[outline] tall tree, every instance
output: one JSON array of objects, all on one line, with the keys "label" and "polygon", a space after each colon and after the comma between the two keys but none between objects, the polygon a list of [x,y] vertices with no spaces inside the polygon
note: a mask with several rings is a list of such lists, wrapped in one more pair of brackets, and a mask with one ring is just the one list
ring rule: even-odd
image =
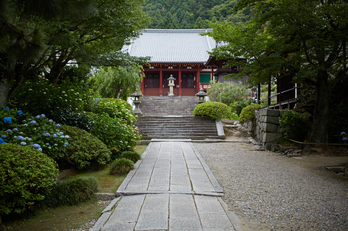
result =
[{"label": "tall tree", "polygon": [[139,32],[148,22],[148,18],[140,7],[144,0],[123,0],[119,1],[107,0],[50,0],[46,1],[28,0],[17,1],[5,0],[0,2],[0,28],[2,32],[0,36],[0,105],[5,105],[8,98],[27,77],[41,71],[46,71],[46,76],[52,83],[56,83],[60,74],[67,63],[73,60],[78,63],[83,63],[96,66],[103,65],[116,65],[132,63],[137,60],[128,57],[118,51],[129,38],[137,36]]},{"label": "tall tree", "polygon": [[[213,32],[208,33],[218,41],[224,41],[229,44],[215,49],[214,54],[219,58],[227,58],[234,59],[242,56],[248,59],[241,74],[250,73],[251,77],[250,81],[255,83],[268,81],[272,75],[280,77],[287,75],[293,76],[295,81],[315,88],[315,105],[313,115],[313,121],[309,141],[317,143],[328,143],[328,127],[330,90],[339,79],[347,77],[347,50],[348,20],[348,2],[343,0],[284,0],[280,1],[256,0],[240,0],[237,6],[239,10],[248,7],[255,7],[255,18],[241,27],[233,26],[223,23],[212,23]],[[230,65],[235,65],[236,61],[231,61]]]}]

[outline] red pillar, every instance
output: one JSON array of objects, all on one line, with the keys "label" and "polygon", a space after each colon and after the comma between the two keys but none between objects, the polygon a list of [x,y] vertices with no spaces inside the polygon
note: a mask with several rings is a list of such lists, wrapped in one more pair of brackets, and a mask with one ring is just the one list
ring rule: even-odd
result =
[{"label": "red pillar", "polygon": [[162,76],[163,74],[162,65],[160,65],[160,77],[159,75],[160,80],[159,83],[160,81],[159,86],[159,95],[162,96],[162,92],[163,84]]},{"label": "red pillar", "polygon": [[179,88],[179,96],[181,96],[181,65],[179,65],[179,72],[178,76]]},{"label": "red pillar", "polygon": [[141,88],[141,92],[144,96],[144,80],[145,74],[143,70],[141,70],[141,77],[142,75],[141,82],[140,86]]},{"label": "red pillar", "polygon": [[197,94],[199,92],[200,88],[200,69],[198,69],[197,72],[197,84],[196,82],[197,86],[196,89],[197,87]]}]

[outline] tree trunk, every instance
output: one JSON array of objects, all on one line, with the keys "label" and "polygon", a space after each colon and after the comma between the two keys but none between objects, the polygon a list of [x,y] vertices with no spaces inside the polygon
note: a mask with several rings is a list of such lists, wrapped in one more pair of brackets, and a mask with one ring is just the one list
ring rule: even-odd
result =
[{"label": "tree trunk", "polygon": [[309,138],[309,142],[318,143],[328,143],[328,129],[329,107],[329,94],[328,77],[328,73],[325,71],[320,71],[318,74],[318,80],[316,86],[316,102],[314,110],[313,119],[313,123],[311,128],[311,132]]},{"label": "tree trunk", "polygon": [[0,80],[0,106],[6,106],[8,100],[8,96],[10,87],[10,83],[6,77],[5,77]]}]

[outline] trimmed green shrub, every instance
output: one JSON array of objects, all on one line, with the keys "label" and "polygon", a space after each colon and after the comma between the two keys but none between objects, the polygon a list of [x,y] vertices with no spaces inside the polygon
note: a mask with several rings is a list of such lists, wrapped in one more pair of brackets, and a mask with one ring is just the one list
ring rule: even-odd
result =
[{"label": "trimmed green shrub", "polygon": [[21,213],[34,206],[34,203],[38,201],[43,200],[45,195],[53,188],[54,183],[58,177],[58,171],[56,167],[56,163],[53,160],[37,150],[27,147],[14,144],[0,144],[0,214]]},{"label": "trimmed green shrub", "polygon": [[112,162],[110,170],[110,174],[118,174],[122,175],[129,174],[127,173],[133,169],[134,169],[134,162],[130,160],[125,158],[120,158],[122,159],[117,159],[113,162]]},{"label": "trimmed green shrub", "polygon": [[251,104],[242,109],[241,113],[240,114],[239,123],[243,124],[244,123],[253,121],[253,120],[255,117],[255,110],[257,110],[261,107],[260,106],[259,104]]},{"label": "trimmed green shrub", "polygon": [[111,151],[107,147],[103,142],[93,135],[79,128],[66,125],[62,125],[61,130],[69,136],[69,144],[67,147],[65,156],[61,160],[65,161],[71,164],[78,169],[86,169],[95,168],[107,164],[110,160]]},{"label": "trimmed green shrub", "polygon": [[308,132],[310,128],[310,122],[308,117],[304,114],[291,110],[292,111],[287,111],[279,118],[279,122],[280,126],[284,129],[284,137],[290,139],[296,140],[299,141],[303,141],[307,138]]},{"label": "trimmed green shrub", "polygon": [[128,159],[134,162],[135,163],[139,160],[141,159],[141,155],[138,153],[134,151],[126,151],[122,152],[122,153],[121,157],[124,158]]},{"label": "trimmed green shrub", "polygon": [[198,116],[207,116],[213,119],[229,118],[231,112],[229,106],[226,105],[226,104],[218,102],[204,102],[206,103],[202,103],[196,106],[193,112],[193,115]]},{"label": "trimmed green shrub", "polygon": [[138,140],[140,140],[140,136],[137,128],[133,125],[129,125],[123,122],[123,120],[119,118],[111,118],[107,113],[100,114],[96,114],[90,113],[91,116],[95,124],[93,128],[90,132],[106,144],[108,148],[112,150],[119,151],[133,150]]},{"label": "trimmed green shrub", "polygon": [[95,198],[95,194],[94,193],[98,191],[98,186],[99,188],[98,181],[93,177],[82,177],[65,181],[59,180],[55,182],[54,189],[51,193],[46,196],[45,200],[40,203],[40,207],[48,207],[52,208],[67,205],[76,205],[82,202]]}]

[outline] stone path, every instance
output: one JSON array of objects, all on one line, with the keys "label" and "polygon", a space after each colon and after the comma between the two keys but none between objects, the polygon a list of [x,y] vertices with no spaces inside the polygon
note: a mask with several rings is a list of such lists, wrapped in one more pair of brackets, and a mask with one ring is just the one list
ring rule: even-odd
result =
[{"label": "stone path", "polygon": [[120,230],[124,231],[131,230],[205,230],[238,230],[238,223],[235,216],[228,210],[221,198],[223,191],[204,160],[195,148],[191,142],[169,140],[162,142],[151,142],[144,153],[141,160],[137,162],[135,170],[131,171],[116,193],[118,197],[112,201],[104,211],[95,225],[91,230]]}]

